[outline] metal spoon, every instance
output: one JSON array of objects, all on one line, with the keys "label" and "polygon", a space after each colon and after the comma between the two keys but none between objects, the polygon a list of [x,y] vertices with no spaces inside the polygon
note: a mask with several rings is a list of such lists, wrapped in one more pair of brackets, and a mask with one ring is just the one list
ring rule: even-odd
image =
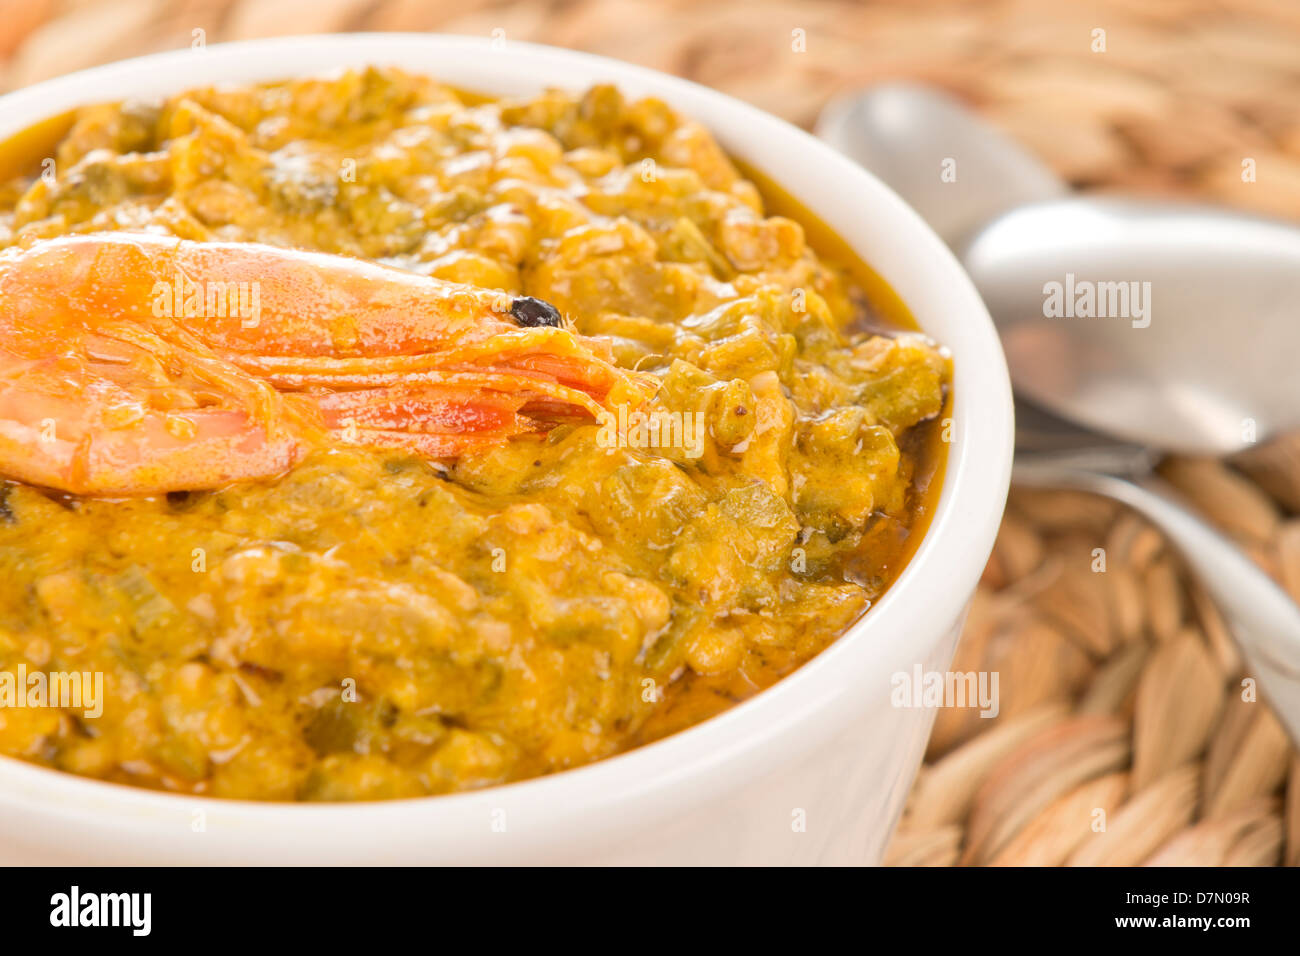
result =
[{"label": "metal spoon", "polygon": [[880,176],[930,222],[964,262],[1000,330],[1017,394],[1017,481],[1040,486],[1074,488],[1112,497],[1146,516],[1174,543],[1222,611],[1251,667],[1293,740],[1300,744],[1300,608],[1232,543],[1181,504],[1176,493],[1152,473],[1160,450],[1226,454],[1300,423],[1300,253],[1300,230],[1285,224],[1191,204],[1108,198],[1068,198],[1068,187],[1038,160],[947,96],[920,87],[892,84],[834,102],[822,114],[817,134]]}]

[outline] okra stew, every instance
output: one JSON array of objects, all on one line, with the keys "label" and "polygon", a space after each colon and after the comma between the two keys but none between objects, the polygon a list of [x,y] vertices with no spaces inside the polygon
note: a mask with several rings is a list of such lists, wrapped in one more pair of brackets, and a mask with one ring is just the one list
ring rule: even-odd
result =
[{"label": "okra stew", "polygon": [[[88,106],[7,145],[0,199],[0,300],[29,294],[19,267],[46,269],[81,236],[97,249],[138,236],[182,240],[188,256],[220,243],[229,255],[280,257],[320,278],[326,345],[300,355],[255,348],[280,336],[273,289],[263,288],[261,324],[238,328],[245,352],[224,354],[207,338],[214,302],[185,277],[150,289],[149,308],[124,318],[121,289],[108,318],[51,280],[42,294],[64,304],[76,341],[11,322],[0,341],[0,673],[0,753],[88,777],[185,794],[276,801],[376,800],[463,791],[560,771],[614,755],[705,720],[788,675],[842,635],[893,582],[923,533],[940,487],[951,370],[944,349],[921,334],[889,287],[787,194],[731,160],[707,130],[656,98],[630,100],[610,86],[497,100],[387,67],[263,84],[194,89],[165,99]],[[418,288],[502,297],[521,327],[500,336],[540,335],[541,351],[511,367],[528,396],[513,396],[499,367],[455,365],[463,315],[431,353],[361,354],[349,300],[330,285],[343,258]],[[244,401],[279,401],[312,436],[255,461],[243,444],[237,478],[190,487],[165,457],[202,438],[213,393],[239,373]],[[70,407],[87,417],[68,445],[67,483],[37,478],[41,439],[57,441]],[[105,460],[165,453],[137,489],[92,482]],[[341,396],[374,412],[373,431],[321,426]],[[257,292],[230,284],[217,306],[236,325]],[[384,400],[319,384],[345,366]],[[102,260],[75,280],[103,289],[120,280]],[[272,433],[240,407],[239,420],[269,446]],[[161,429],[130,431],[145,416],[161,416]]]}]

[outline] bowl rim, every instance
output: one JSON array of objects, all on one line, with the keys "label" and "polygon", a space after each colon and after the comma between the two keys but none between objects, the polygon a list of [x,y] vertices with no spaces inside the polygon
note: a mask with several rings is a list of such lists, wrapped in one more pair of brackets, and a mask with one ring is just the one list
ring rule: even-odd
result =
[{"label": "bowl rim", "polygon": [[[357,33],[271,38],[151,54],[77,72],[0,96],[0,140],[75,106],[148,94],[160,95],[223,81],[244,82],[301,76],[370,64],[397,64],[464,88],[509,94],[556,85],[576,89],[608,81],[635,95],[659,95],[712,130],[724,146],[762,169],[858,251],[862,248],[835,221],[863,206],[894,229],[877,256],[862,255],[897,291],[900,268],[918,272],[908,283],[959,315],[959,323],[939,337],[954,355],[953,440],[938,503],[926,534],[903,571],[869,613],[813,659],[771,687],[724,712],[644,747],[563,772],[476,791],[390,801],[326,804],[250,801],[167,793],[86,778],[8,757],[0,758],[0,806],[101,826],[108,822],[143,837],[196,811],[251,838],[273,831],[383,833],[385,825],[403,824],[395,839],[416,839],[410,826],[469,847],[478,838],[463,831],[470,821],[507,808],[529,820],[537,841],[586,839],[635,813],[641,826],[675,813],[671,792],[685,785],[697,801],[726,794],[825,739],[856,711],[854,679],[887,675],[923,659],[928,648],[911,639],[917,632],[932,642],[960,619],[994,541],[1009,485],[1013,429],[1010,383],[997,334],[978,294],[952,254],[916,213],[875,177],[811,135],[769,114],[714,90],[644,67],[558,47],[442,34]],[[807,194],[819,179],[845,184],[844,203],[813,202]],[[931,327],[912,298],[900,292],[927,334]],[[508,68],[498,75],[501,52],[509,53]],[[450,67],[429,54],[449,56]]]}]

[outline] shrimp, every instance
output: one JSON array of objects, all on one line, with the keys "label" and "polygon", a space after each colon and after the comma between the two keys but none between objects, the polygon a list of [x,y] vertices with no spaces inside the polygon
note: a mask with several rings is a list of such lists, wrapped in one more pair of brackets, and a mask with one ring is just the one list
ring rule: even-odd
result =
[{"label": "shrimp", "polygon": [[552,306],[538,300],[446,282],[350,258],[247,243],[204,243],[151,234],[99,233],[46,240],[0,253],[0,475],[83,495],[142,495],[207,488],[284,473],[313,447],[342,440],[440,458],[457,458],[561,421],[590,419],[622,402],[638,407],[653,391],[654,379],[615,367],[603,343],[576,335]]}]

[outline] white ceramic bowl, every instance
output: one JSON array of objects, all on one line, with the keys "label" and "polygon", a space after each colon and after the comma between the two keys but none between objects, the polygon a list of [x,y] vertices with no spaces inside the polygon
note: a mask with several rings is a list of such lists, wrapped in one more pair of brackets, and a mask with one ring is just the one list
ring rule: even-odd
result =
[{"label": "white ceramic bowl", "polygon": [[552,86],[575,89],[610,81],[630,95],[657,95],[712,129],[726,149],[773,177],[851,244],[907,302],[926,332],[952,349],[955,369],[954,439],[938,509],[926,538],[900,578],[858,625],[822,654],[771,689],[711,720],[637,751],[562,774],[473,793],[382,803],[339,805],[262,804],[183,797],[106,784],[0,757],[0,860],[12,863],[374,864],[419,863],[870,863],[879,860],[922,754],[935,712],[891,707],[890,680],[894,673],[947,668],[968,601],[994,540],[1008,485],[1014,420],[1008,379],[995,330],[974,288],[947,249],[912,210],[871,175],[800,130],[724,95],[642,68],[561,49],[438,35],[367,34],[266,40],[149,56],[59,78],[0,98],[0,138],[80,104],[169,93],[200,85],[281,78],[367,64],[392,64],[474,90],[518,94]]}]

